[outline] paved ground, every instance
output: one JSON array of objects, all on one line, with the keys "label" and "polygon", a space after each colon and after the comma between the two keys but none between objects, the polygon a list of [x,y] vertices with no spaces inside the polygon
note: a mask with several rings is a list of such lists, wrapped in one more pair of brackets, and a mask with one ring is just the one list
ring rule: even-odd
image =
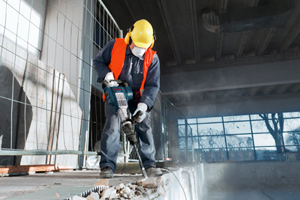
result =
[{"label": "paved ground", "polygon": [[[0,177],[0,200],[5,199],[33,199],[28,195],[34,192],[34,195],[32,194],[36,199],[64,199],[62,198],[69,195],[73,196],[93,187],[95,182],[103,180],[99,178],[99,171],[74,171],[72,172],[57,172],[45,174],[46,173],[37,173],[30,175],[15,176],[5,177]],[[132,175],[128,174],[115,174],[114,178],[109,180],[109,185],[117,185],[122,182],[123,183],[130,183],[138,180],[143,178],[141,174]],[[57,192],[61,198],[54,198]]]}]

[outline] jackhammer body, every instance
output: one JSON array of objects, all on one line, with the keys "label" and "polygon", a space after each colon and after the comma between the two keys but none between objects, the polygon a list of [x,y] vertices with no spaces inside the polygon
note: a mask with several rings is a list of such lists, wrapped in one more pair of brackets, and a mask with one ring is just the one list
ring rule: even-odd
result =
[{"label": "jackhammer body", "polygon": [[146,179],[148,177],[144,167],[139,153],[136,144],[137,144],[137,140],[135,130],[135,126],[140,115],[142,115],[142,112],[140,111],[135,115],[130,118],[129,116],[130,114],[128,110],[128,101],[132,99],[133,98],[133,94],[132,89],[131,89],[126,81],[118,80],[112,80],[117,82],[119,86],[115,87],[109,87],[107,86],[108,82],[104,80],[102,82],[102,89],[103,87],[105,97],[108,103],[113,106],[114,109],[120,118],[121,122],[120,126],[120,130],[125,133],[127,140],[133,145],[139,160],[139,161],[143,175]]}]

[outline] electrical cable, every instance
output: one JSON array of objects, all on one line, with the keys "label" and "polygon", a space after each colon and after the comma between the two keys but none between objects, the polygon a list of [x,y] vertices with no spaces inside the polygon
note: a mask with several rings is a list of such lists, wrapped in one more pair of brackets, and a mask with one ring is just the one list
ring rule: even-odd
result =
[{"label": "electrical cable", "polygon": [[180,185],[184,193],[185,199],[187,200],[187,197],[184,189],[181,183],[175,174],[170,170],[166,168],[160,168],[163,169],[167,171],[171,172],[176,179]]}]

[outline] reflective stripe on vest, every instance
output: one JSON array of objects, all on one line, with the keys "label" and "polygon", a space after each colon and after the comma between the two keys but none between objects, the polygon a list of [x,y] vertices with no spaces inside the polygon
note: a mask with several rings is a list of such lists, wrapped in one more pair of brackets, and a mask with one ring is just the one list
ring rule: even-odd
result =
[{"label": "reflective stripe on vest", "polygon": [[[116,38],[111,54],[111,62],[108,67],[113,73],[115,79],[118,79],[121,73],[124,64],[127,45],[124,38]],[[156,52],[149,48],[146,50],[144,57],[143,76],[143,80],[140,89],[141,96],[142,94],[142,90],[144,90],[144,86],[146,81],[147,73]],[[105,96],[103,92],[103,101],[105,101]]]}]

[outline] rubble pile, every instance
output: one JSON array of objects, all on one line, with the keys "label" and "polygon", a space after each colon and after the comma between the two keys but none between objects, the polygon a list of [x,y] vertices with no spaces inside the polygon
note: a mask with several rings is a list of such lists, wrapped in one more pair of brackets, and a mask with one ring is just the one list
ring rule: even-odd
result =
[{"label": "rubble pile", "polygon": [[122,183],[117,186],[113,187],[113,186],[108,188],[101,192],[97,193],[93,192],[89,195],[86,197],[73,196],[71,200],[121,200],[130,199],[134,200],[149,199],[154,199],[160,195],[165,196],[166,194],[166,188],[164,182],[161,177],[154,178],[150,178],[144,179],[134,182],[130,184],[124,184]]}]

